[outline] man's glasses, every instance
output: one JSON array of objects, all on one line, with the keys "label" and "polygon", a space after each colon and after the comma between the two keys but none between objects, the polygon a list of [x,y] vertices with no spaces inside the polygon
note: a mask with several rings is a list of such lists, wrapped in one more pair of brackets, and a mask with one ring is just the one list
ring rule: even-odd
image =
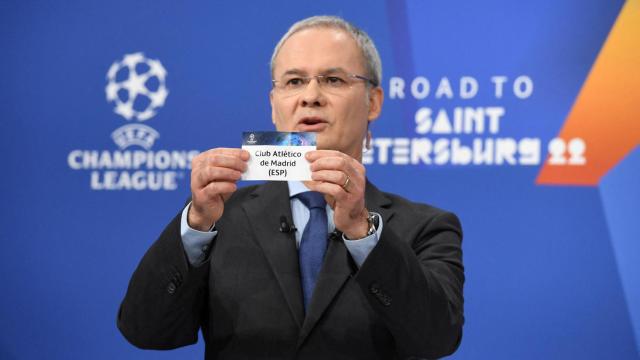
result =
[{"label": "man's glasses", "polygon": [[284,96],[288,96],[295,95],[303,91],[308,85],[312,79],[316,79],[318,86],[324,91],[334,94],[341,94],[349,90],[357,82],[364,81],[376,88],[377,83],[370,79],[361,75],[342,73],[333,73],[329,75],[320,75],[305,77],[293,74],[283,76],[280,80],[272,80],[273,88],[279,93]]}]

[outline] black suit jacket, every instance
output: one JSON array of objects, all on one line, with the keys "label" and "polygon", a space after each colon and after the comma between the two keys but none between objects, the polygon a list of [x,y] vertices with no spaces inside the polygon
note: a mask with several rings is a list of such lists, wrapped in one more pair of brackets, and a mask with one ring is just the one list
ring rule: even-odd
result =
[{"label": "black suit jacket", "polygon": [[463,272],[460,223],[454,215],[429,206],[410,202],[398,196],[381,192],[368,182],[366,190],[366,207],[382,215],[383,230],[379,241],[360,268],[356,266],[339,235],[331,238],[314,294],[306,314],[303,307],[295,234],[279,232],[281,215],[292,221],[287,182],[272,182],[240,189],[225,204],[224,214],[217,224],[218,234],[208,251],[208,257],[201,266],[192,267],[186,258],[180,237],[180,213],[176,216],[144,256],[132,277],[118,315],[118,328],[132,344],[142,348],[168,349],[196,343],[200,328],[206,342],[206,359],[365,359],[434,358],[453,353],[460,342],[463,322]]}]

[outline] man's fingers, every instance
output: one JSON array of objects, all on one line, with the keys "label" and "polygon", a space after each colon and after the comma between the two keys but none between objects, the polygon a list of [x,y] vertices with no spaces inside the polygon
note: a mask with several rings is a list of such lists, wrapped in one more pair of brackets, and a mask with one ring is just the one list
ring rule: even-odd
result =
[{"label": "man's fingers", "polygon": [[354,186],[355,184],[353,180],[345,173],[341,171],[333,170],[321,170],[319,171],[312,172],[312,180],[322,182],[329,182],[338,185],[342,186],[346,183],[348,178],[350,179],[350,186]]},{"label": "man's fingers", "polygon": [[310,167],[312,171],[327,170],[339,170],[351,173],[353,170],[349,160],[341,157],[323,157],[319,158],[311,163]]},{"label": "man's fingers", "polygon": [[202,188],[208,184],[212,182],[220,181],[235,182],[241,178],[242,172],[232,169],[220,167],[211,167],[209,168],[202,169],[198,172],[197,179],[197,187]]},{"label": "man's fingers", "polygon": [[306,159],[310,162],[312,162],[320,158],[325,157],[339,157],[348,156],[341,152],[334,150],[311,150],[313,151],[308,151],[305,156]]},{"label": "man's fingers", "polygon": [[233,193],[237,190],[237,186],[235,182],[222,181],[220,182],[212,182],[206,185],[201,191],[204,195],[210,198],[220,195],[224,196],[224,195]]},{"label": "man's fingers", "polygon": [[325,170],[341,170],[353,177],[357,174],[364,174],[366,171],[363,164],[349,156],[341,152],[332,150],[316,150],[314,151],[310,151],[306,154],[306,158],[310,163],[310,167],[312,171]]},{"label": "man's fingers", "polygon": [[242,172],[246,170],[247,166],[246,162],[237,156],[233,156],[225,154],[212,154],[208,155],[203,165],[209,167],[220,167],[233,169]]},{"label": "man's fingers", "polygon": [[207,151],[204,153],[222,154],[239,157],[243,158],[248,161],[249,156],[249,152],[243,149],[235,148],[216,148]]},{"label": "man's fingers", "polygon": [[314,182],[308,185],[310,190],[319,192],[332,197],[337,201],[343,199],[348,195],[341,186],[328,182]]},{"label": "man's fingers", "polygon": [[194,157],[191,164],[191,176],[192,206],[187,220],[198,228],[205,228],[219,219],[222,214],[225,200],[238,189],[236,183],[241,177],[241,173],[246,170],[246,163],[250,156],[246,150],[234,148],[216,148],[201,153]]},{"label": "man's fingers", "polygon": [[219,156],[235,158],[241,160],[241,162],[247,162],[250,156],[249,152],[243,149],[231,148],[214,148],[201,153],[194,158],[192,162],[192,167],[195,168],[203,164],[208,164],[211,159],[219,157]]},{"label": "man's fingers", "polygon": [[239,158],[244,161],[248,161],[250,156],[249,152],[247,150],[235,148],[216,148],[211,151],[215,154],[226,155],[235,157]]}]

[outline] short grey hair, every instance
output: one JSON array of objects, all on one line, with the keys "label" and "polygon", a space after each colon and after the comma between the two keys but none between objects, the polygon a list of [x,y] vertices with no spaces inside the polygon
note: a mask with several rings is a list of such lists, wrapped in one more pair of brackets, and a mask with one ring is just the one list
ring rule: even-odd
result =
[{"label": "short grey hair", "polygon": [[366,75],[376,86],[380,86],[382,77],[382,67],[379,54],[372,40],[367,33],[349,22],[337,16],[314,16],[299,21],[292,25],[276,45],[273,52],[270,63],[270,69],[272,78],[275,64],[275,60],[283,44],[294,34],[302,30],[310,28],[329,28],[342,30],[351,35],[359,48],[361,50],[367,74]]}]

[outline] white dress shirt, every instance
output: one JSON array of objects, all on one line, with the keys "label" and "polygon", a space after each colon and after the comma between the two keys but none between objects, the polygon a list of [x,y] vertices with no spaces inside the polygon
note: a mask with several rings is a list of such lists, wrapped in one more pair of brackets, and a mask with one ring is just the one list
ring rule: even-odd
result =
[{"label": "white dress shirt", "polygon": [[[205,258],[206,253],[211,243],[217,234],[214,224],[211,231],[202,232],[194,229],[189,226],[187,221],[188,213],[191,203],[189,203],[182,212],[181,221],[181,233],[182,243],[190,263],[195,266],[201,264]],[[301,181],[289,181],[288,183],[293,222],[296,229],[295,233],[296,245],[299,248],[303,231],[309,219],[310,213],[308,208],[295,196],[300,193],[310,191]],[[368,255],[378,242],[382,231],[383,225],[382,219],[379,214],[372,212],[378,219],[378,225],[375,233],[364,238],[351,240],[342,236],[344,243],[355,262],[360,267]],[[327,203],[326,210],[328,221],[328,233],[334,232],[335,228],[333,217],[334,211]]]}]

